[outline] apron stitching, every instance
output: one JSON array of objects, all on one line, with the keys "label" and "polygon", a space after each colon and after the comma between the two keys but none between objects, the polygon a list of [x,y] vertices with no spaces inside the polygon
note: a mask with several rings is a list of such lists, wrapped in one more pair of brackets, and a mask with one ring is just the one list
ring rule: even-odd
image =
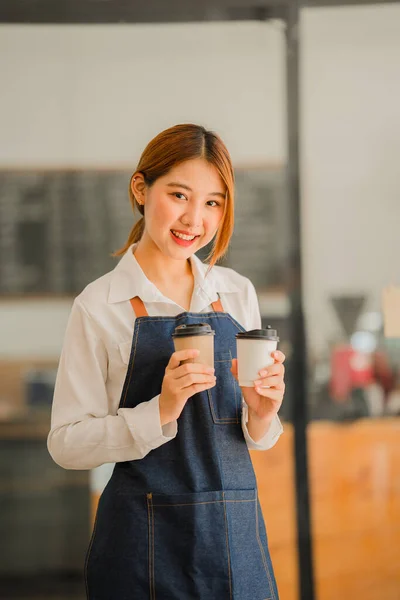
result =
[{"label": "apron stitching", "polygon": [[[237,395],[236,391],[236,387],[235,385],[233,386],[234,392],[235,405],[236,417],[236,423],[239,423],[238,408]],[[229,352],[231,360],[232,362],[232,355],[230,349]]]},{"label": "apron stitching", "polygon": [[227,313],[226,316],[239,330],[239,331],[241,330],[242,332],[245,331],[244,328],[233,319],[230,314]]},{"label": "apron stitching", "polygon": [[137,327],[133,353],[132,358],[130,362],[130,366],[129,377],[126,384],[124,398],[123,397],[122,407],[126,406],[125,405],[126,399],[128,393],[134,365],[135,361],[136,351],[138,338],[139,336],[140,322],[139,320]]},{"label": "apron stitching", "polygon": [[214,410],[212,399],[211,395],[210,390],[207,390],[207,394],[209,401],[210,406],[213,418],[216,420],[216,416]]},{"label": "apron stitching", "polygon": [[149,577],[150,595],[150,600],[155,600],[154,570],[154,514],[152,508],[152,494],[148,494],[147,497],[148,531],[148,535],[149,539],[148,546]]},{"label": "apron stitching", "polygon": [[[210,390],[207,390],[207,394],[208,396],[209,402],[213,417],[215,423],[222,423],[226,424],[230,423],[237,424],[239,423],[238,417],[234,418],[218,418],[216,415],[212,399],[212,395]],[[235,393],[235,406],[236,404],[236,391]]]},{"label": "apron stitching", "polygon": [[158,507],[166,507],[183,506],[202,505],[207,504],[224,503],[237,503],[254,502],[254,500],[252,499],[247,499],[245,500],[220,500],[210,501],[198,502],[182,503],[178,503],[160,504],[154,503],[153,506]]},{"label": "apron stitching", "polygon": [[91,552],[93,544],[95,537],[98,519],[98,508],[96,512],[96,517],[90,542],[89,546],[85,563],[84,571],[85,579],[85,583],[87,599],[89,599],[89,588],[87,574],[88,565]]},{"label": "apron stitching", "polygon": [[232,589],[231,568],[231,562],[230,553],[229,540],[228,531],[227,518],[226,509],[225,496],[225,492],[223,492],[223,499],[224,517],[225,525],[226,537],[226,541],[228,557],[228,566],[229,580],[230,596],[230,600],[232,599]]},{"label": "apron stitching", "polygon": [[[238,412],[238,406],[237,399],[236,386],[234,386],[234,390],[235,408],[236,418],[221,418],[217,417],[214,408],[212,398],[212,394],[211,390],[207,390],[208,398],[209,396],[209,401],[213,417],[215,423],[221,423],[226,424],[230,423],[235,424],[239,424],[240,422]],[[217,363],[224,363],[229,362],[226,360],[222,360],[213,362]],[[229,349],[230,360],[232,361],[232,354]]]},{"label": "apron stitching", "polygon": [[153,552],[152,569],[152,574],[153,590],[154,600],[156,600],[155,578],[155,526],[154,513],[154,509],[152,500],[151,499],[151,503],[152,525],[152,535],[153,539],[152,548]]},{"label": "apron stitching", "polygon": [[257,540],[260,550],[266,573],[269,583],[271,591],[272,597],[271,595],[271,600],[276,600],[272,582],[264,551],[259,534],[258,508],[258,502],[257,504],[258,497],[257,493],[255,500],[256,522],[256,534]]},{"label": "apron stitching", "polygon": [[237,503],[250,502],[254,502],[254,500],[253,499],[249,500],[251,499],[247,499],[245,500],[227,500],[224,502],[231,503]]}]

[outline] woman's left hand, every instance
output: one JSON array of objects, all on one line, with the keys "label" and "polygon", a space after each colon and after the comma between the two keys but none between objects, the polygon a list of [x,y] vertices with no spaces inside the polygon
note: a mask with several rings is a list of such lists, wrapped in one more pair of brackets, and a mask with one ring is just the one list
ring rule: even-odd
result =
[{"label": "woman's left hand", "polygon": [[[285,390],[284,375],[285,369],[283,363],[286,357],[281,351],[275,351],[271,355],[274,360],[274,364],[263,369],[259,373],[259,378],[254,382],[256,387],[241,387],[242,393],[249,410],[249,416],[257,417],[257,420],[270,421],[278,412],[281,406]],[[237,359],[233,359],[231,371],[237,380]]]}]

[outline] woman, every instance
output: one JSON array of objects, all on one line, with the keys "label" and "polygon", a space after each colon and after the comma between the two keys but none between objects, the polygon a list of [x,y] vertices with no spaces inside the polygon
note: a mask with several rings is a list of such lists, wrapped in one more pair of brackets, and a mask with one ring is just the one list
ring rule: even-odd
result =
[{"label": "woman", "polygon": [[[229,269],[213,266],[226,250],[233,230],[233,171],[228,151],[219,137],[201,127],[189,124],[175,126],[159,134],[145,149],[130,184],[130,199],[143,216],[133,228],[125,246],[116,254],[124,255],[114,270],[92,283],[76,298],[69,321],[57,378],[48,447],[53,459],[64,468],[89,469],[105,463],[117,463],[99,502],[95,526],[87,555],[85,574],[88,599],[95,600],[229,600],[277,600],[278,596],[248,448],[268,449],[276,442],[282,430],[277,414],[284,394],[284,354],[275,352],[275,364],[261,372],[254,388],[238,388],[235,335],[240,331],[259,328],[261,323],[255,290],[250,281]],[[215,330],[215,371],[202,364],[180,363],[196,355],[195,349],[175,352],[171,335],[178,324],[206,322]],[[214,244],[208,268],[194,254],[214,239]]]}]

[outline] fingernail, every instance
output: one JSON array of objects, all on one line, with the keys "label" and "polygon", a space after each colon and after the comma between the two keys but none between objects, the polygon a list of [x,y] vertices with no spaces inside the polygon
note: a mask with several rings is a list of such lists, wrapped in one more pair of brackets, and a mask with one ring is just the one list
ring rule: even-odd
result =
[{"label": "fingernail", "polygon": [[260,386],[262,382],[259,380],[255,380],[254,383],[256,387]]},{"label": "fingernail", "polygon": [[215,369],[213,368],[208,368],[207,367],[206,372],[212,374],[215,372]]},{"label": "fingernail", "polygon": [[261,371],[260,370],[259,375],[262,377],[268,376],[266,375],[268,374],[267,371],[263,371],[265,370]]}]

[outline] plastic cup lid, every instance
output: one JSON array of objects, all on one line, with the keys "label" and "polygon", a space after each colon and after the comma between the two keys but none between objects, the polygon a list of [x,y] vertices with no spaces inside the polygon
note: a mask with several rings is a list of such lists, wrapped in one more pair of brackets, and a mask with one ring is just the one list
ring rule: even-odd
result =
[{"label": "plastic cup lid", "polygon": [[237,339],[245,339],[262,340],[275,341],[279,341],[279,338],[277,334],[277,330],[273,329],[268,325],[267,329],[257,329],[239,333],[236,336]]},{"label": "plastic cup lid", "polygon": [[174,332],[171,337],[185,337],[194,336],[213,335],[216,333],[212,329],[210,325],[206,323],[196,323],[189,325],[183,324],[175,328]]}]

